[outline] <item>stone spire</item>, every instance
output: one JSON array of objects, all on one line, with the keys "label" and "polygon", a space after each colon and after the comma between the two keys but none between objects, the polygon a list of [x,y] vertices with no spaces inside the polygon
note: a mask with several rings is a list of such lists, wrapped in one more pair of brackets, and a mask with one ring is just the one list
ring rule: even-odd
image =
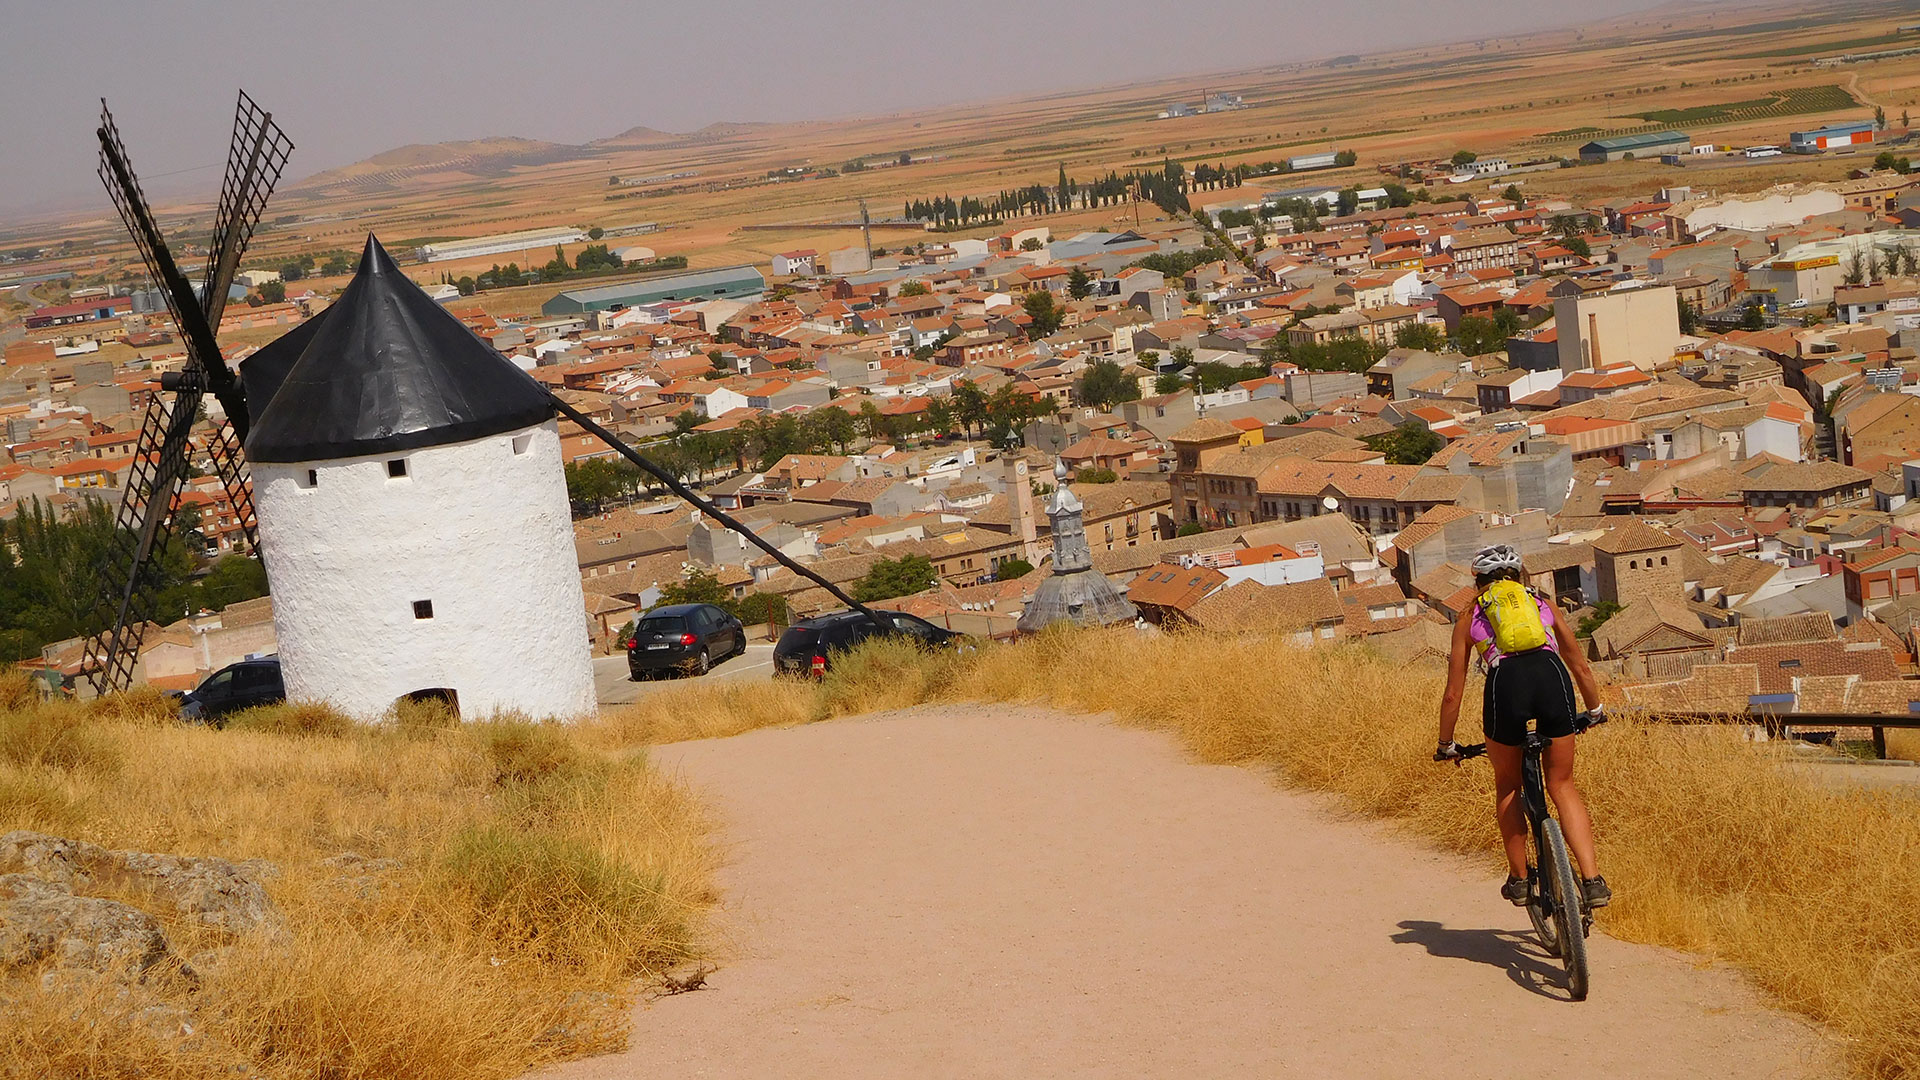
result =
[{"label": "stone spire", "polygon": [[1053,563],[1049,576],[1042,580],[1032,601],[1026,607],[1016,626],[1021,633],[1030,633],[1062,620],[1085,626],[1109,625],[1134,620],[1136,612],[1123,589],[1093,568],[1090,548],[1086,539],[1082,504],[1069,487],[1067,466],[1061,460],[1055,467],[1056,487],[1046,506],[1052,529]]}]

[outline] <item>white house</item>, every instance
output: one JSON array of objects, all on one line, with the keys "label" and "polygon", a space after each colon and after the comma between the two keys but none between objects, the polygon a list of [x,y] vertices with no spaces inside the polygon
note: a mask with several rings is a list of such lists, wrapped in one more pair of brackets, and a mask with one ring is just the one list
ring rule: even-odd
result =
[{"label": "white house", "polygon": [[813,249],[801,249],[777,254],[772,259],[773,273],[777,276],[811,276],[817,272],[816,268],[818,253]]},{"label": "white house", "polygon": [[702,413],[710,418],[719,417],[734,409],[748,407],[749,401],[746,395],[723,386],[716,386],[693,395],[693,403]]},{"label": "white house", "polygon": [[243,371],[253,422],[247,445],[282,671],[289,699],[323,700],[361,720],[376,721],[402,700],[446,701],[469,719],[510,712],[533,717],[579,718],[596,707],[588,639],[553,398],[407,279],[371,236],[353,280],[333,307],[250,358]]}]

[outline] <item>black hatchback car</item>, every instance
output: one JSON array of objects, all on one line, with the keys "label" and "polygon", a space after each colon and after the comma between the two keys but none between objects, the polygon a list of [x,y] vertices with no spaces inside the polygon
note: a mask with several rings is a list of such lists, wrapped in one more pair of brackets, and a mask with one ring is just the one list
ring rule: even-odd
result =
[{"label": "black hatchback car", "polygon": [[280,663],[276,656],[239,661],[216,672],[179,698],[179,717],[185,721],[222,726],[227,715],[249,708],[280,703],[286,698]]},{"label": "black hatchback car", "polygon": [[878,626],[859,612],[848,611],[801,620],[788,627],[775,646],[773,660],[776,674],[821,676],[830,668],[833,655],[875,636],[903,636],[931,648],[950,647],[966,639],[966,635],[937,626],[921,618],[900,612],[875,609],[884,625]]},{"label": "black hatchback car", "polygon": [[703,675],[711,666],[746,652],[746,634],[739,620],[714,604],[665,605],[647,612],[629,629],[625,642],[631,679],[642,680],[670,670]]}]

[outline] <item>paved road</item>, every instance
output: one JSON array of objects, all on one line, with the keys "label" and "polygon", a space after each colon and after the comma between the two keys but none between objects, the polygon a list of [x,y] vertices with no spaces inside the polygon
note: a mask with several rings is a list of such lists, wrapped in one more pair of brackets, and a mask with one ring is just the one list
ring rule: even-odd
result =
[{"label": "paved road", "polygon": [[891,1078],[898,1077],[1243,1077],[1465,1080],[1536,1073],[1562,1080],[1744,1076],[1789,1080],[1843,1076],[1831,1047],[1810,1025],[1772,1010],[1734,973],[1667,950],[1593,937],[1594,993],[1584,1004],[1567,1002],[1557,966],[1539,953],[1524,913],[1500,901],[1491,862],[1443,855],[1309,795],[1280,789],[1256,769],[1194,764],[1167,736],[1026,707],[959,704],[654,748],[654,761],[683,777],[713,805],[731,860],[721,873],[729,956],[704,990],[640,1003],[628,1051],[552,1069],[551,1080],[675,1077]]},{"label": "paved road", "polygon": [[[667,684],[672,680],[631,681],[629,677],[626,655],[622,652],[614,655],[594,658],[593,663],[598,700],[602,706],[631,703]],[[747,653],[716,665],[704,678],[711,679],[753,679],[766,680],[772,677],[772,643],[749,641]]]}]

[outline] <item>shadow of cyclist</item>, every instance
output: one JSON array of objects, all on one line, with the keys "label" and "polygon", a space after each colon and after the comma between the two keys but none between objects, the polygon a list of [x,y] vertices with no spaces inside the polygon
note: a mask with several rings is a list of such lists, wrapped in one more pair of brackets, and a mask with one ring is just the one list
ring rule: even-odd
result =
[{"label": "shadow of cyclist", "polygon": [[1400,922],[1401,932],[1390,936],[1395,943],[1422,945],[1433,956],[1467,960],[1502,969],[1515,984],[1541,996],[1557,1000],[1568,1000],[1564,992],[1564,973],[1533,940],[1516,932],[1491,929],[1452,929],[1433,921],[1408,920]]}]

